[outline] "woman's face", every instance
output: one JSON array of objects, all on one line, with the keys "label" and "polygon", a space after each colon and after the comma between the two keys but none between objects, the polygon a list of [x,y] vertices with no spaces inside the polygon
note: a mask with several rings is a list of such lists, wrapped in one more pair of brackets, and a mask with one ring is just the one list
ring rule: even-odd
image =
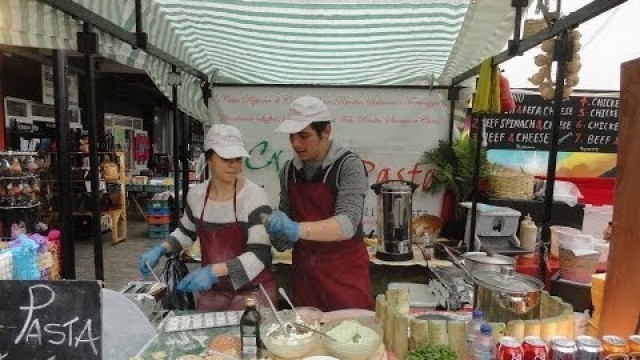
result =
[{"label": "woman's face", "polygon": [[242,162],[243,158],[239,157],[237,158],[225,159],[221,157],[215,152],[209,161],[209,165],[212,170],[212,176],[217,179],[224,182],[233,182],[242,171]]}]

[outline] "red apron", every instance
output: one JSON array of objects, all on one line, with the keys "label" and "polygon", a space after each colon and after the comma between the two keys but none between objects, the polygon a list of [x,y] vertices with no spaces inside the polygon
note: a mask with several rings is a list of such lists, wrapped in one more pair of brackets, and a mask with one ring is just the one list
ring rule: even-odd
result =
[{"label": "red apron", "polygon": [[[369,258],[366,246],[362,240],[352,239],[334,242],[322,242],[300,239],[294,246],[292,257],[292,286],[293,300],[296,306],[312,306],[327,311],[350,308],[373,309],[374,306],[369,271]],[[297,182],[290,178],[288,183],[289,203],[295,220],[299,222],[324,220],[334,215],[335,204],[336,200],[328,184],[320,182]]]},{"label": "red apron", "polygon": [[[233,205],[235,222],[228,225],[214,228],[203,221],[203,217],[212,181],[209,182],[202,210],[196,229],[196,234],[200,238],[202,262],[203,267],[216,263],[220,263],[236,257],[247,251],[247,238],[241,223],[237,221],[236,204],[236,194],[234,193]],[[210,290],[198,294],[196,301],[196,310],[211,311],[244,310],[246,306],[245,302],[246,296],[251,294],[254,285],[262,284],[272,300],[276,299],[276,282],[270,269],[266,268],[249,283],[237,290],[234,289],[229,277],[219,277],[219,283],[214,285]]]}]

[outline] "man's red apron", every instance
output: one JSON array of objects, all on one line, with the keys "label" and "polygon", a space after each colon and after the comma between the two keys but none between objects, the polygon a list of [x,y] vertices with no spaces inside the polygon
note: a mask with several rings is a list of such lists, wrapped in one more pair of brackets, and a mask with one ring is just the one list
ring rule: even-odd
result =
[{"label": "man's red apron", "polygon": [[[235,222],[228,225],[214,228],[203,221],[203,217],[212,181],[209,182],[202,210],[196,229],[196,233],[200,240],[203,267],[216,263],[220,263],[236,257],[247,251],[247,238],[241,223],[237,221],[236,204],[236,197],[234,193],[233,205]],[[273,275],[269,269],[265,268],[261,273],[248,284],[235,291],[229,277],[219,278],[220,282],[204,293],[199,293],[196,300],[196,309],[200,310],[211,311],[244,310],[246,306],[245,302],[246,296],[251,294],[253,285],[262,284],[272,300],[276,298],[276,285]]]},{"label": "man's red apron", "polygon": [[[369,272],[369,258],[366,246],[362,240],[353,239],[334,242],[320,242],[301,239],[294,245],[292,260],[292,289],[295,306],[311,306],[327,311],[350,308],[373,309],[373,300]],[[333,216],[336,200],[328,184],[320,182],[299,182],[289,179],[288,186],[290,207],[294,218],[298,222],[324,220]]]}]

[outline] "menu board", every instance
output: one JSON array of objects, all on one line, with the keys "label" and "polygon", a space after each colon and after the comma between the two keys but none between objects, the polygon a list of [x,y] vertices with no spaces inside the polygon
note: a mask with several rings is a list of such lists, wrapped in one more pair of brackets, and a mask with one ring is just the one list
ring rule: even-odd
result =
[{"label": "menu board", "polygon": [[0,345],[0,359],[11,360],[64,360],[89,360],[102,358],[102,332],[100,286],[96,281],[38,281],[4,280],[0,282]]},{"label": "menu board", "polygon": [[[559,130],[559,151],[566,152],[580,152],[617,153],[619,118],[619,98],[581,96],[583,97],[571,97],[562,102]],[[533,150],[550,150],[551,130],[553,120],[553,103],[543,99],[538,95],[513,94],[516,106],[514,112],[502,114],[491,114],[484,117],[485,133],[486,141],[489,149]],[[474,118],[474,127],[478,121]]]}]

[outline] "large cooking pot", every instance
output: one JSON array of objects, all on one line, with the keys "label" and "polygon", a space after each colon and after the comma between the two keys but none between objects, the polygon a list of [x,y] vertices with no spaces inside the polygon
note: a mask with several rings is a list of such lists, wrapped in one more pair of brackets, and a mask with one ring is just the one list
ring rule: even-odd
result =
[{"label": "large cooking pot", "polygon": [[511,257],[501,255],[482,252],[467,252],[463,254],[465,267],[473,274],[475,271],[482,270],[486,270],[499,272],[504,267],[515,267],[515,260]]},{"label": "large cooking pot", "polygon": [[529,320],[539,318],[540,314],[539,304],[541,292],[545,285],[539,279],[526,275],[515,273],[513,267],[501,267],[500,272],[488,270],[473,271],[473,279],[476,285],[475,290],[475,297],[476,307],[484,311],[486,320],[490,322],[501,322],[506,323],[511,320]]}]

